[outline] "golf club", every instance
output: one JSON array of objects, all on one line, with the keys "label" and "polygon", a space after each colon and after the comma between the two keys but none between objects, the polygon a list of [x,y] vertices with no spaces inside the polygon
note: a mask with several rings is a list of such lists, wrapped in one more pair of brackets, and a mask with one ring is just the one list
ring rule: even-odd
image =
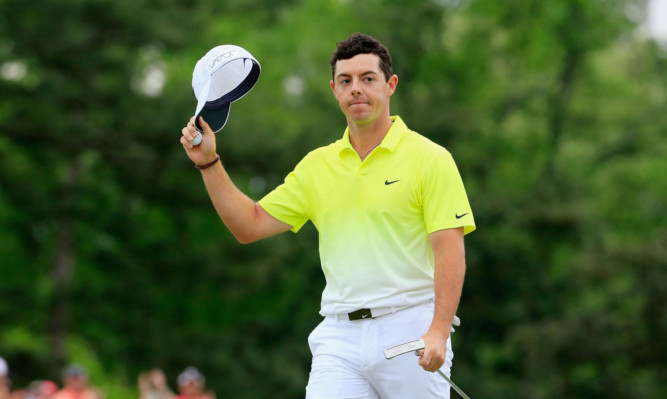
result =
[{"label": "golf club", "polygon": [[[425,344],[423,339],[419,339],[419,340],[407,342],[384,350],[384,354],[386,359],[388,360],[394,357],[413,351],[418,357],[421,350],[425,349]],[[437,369],[437,371],[456,391],[459,395],[465,399],[470,399],[470,397],[462,390],[449,378],[441,371]]]}]

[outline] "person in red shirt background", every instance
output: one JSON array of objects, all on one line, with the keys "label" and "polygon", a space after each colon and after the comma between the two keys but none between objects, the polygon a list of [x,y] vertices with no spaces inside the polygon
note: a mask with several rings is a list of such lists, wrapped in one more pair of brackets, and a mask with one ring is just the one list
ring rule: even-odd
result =
[{"label": "person in red shirt background", "polygon": [[212,391],[204,392],[205,386],[205,378],[196,367],[187,367],[178,377],[177,381],[178,383],[179,394],[175,399],[215,399],[215,395]]},{"label": "person in red shirt background", "polygon": [[64,370],[63,375],[64,387],[53,396],[53,399],[103,399],[104,395],[99,389],[89,386],[88,372],[84,367],[78,364],[71,364]]}]

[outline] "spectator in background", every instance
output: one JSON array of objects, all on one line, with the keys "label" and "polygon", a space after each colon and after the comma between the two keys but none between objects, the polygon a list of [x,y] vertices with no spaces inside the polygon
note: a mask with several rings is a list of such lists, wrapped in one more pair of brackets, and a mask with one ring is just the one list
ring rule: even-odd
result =
[{"label": "spectator in background", "polygon": [[48,380],[39,380],[31,383],[31,384],[25,396],[25,399],[51,399],[58,390],[58,386],[55,382]]},{"label": "spectator in background", "polygon": [[178,376],[177,383],[178,381],[179,396],[175,399],[215,399],[215,395],[211,392],[204,392],[205,384],[205,378],[196,367],[188,367]]},{"label": "spectator in background", "polygon": [[36,381],[32,382],[28,388],[15,390],[11,393],[11,382],[9,376],[9,370],[6,361],[0,357],[0,399],[51,399],[58,390],[58,386],[55,382],[47,380]]},{"label": "spectator in background", "polygon": [[6,361],[0,356],[0,399],[10,399],[10,388],[9,369]]},{"label": "spectator in background", "polygon": [[80,365],[76,364],[71,364],[64,370],[63,374],[64,388],[56,393],[53,397],[53,399],[102,399],[104,395],[98,389],[90,387],[89,386],[88,374],[86,369]]},{"label": "spectator in background", "polygon": [[139,399],[172,399],[176,395],[168,388],[165,375],[163,371],[159,369],[153,369],[146,373],[141,373],[139,377],[138,383],[141,395]]}]

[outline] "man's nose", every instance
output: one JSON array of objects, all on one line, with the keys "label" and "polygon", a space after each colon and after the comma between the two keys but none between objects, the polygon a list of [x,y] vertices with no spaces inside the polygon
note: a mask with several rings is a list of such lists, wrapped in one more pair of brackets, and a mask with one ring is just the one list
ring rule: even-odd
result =
[{"label": "man's nose", "polygon": [[351,94],[357,96],[361,94],[361,91],[359,86],[359,82],[357,79],[353,79],[351,87]]}]

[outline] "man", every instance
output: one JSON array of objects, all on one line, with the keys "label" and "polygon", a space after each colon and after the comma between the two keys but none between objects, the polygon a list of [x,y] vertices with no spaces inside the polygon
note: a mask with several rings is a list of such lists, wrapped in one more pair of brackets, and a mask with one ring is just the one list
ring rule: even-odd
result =
[{"label": "man", "polygon": [[7,362],[0,356],[0,399],[10,399],[10,393],[11,383],[9,377],[9,370]]},{"label": "man", "polygon": [[[197,136],[192,120],[183,128],[181,142],[191,160],[201,167],[203,179],[215,207],[222,220],[241,243],[247,243],[290,230],[297,231],[310,219],[319,231],[321,261],[327,284],[322,296],[321,313],[326,319],[308,336],[313,359],[306,398],[449,398],[449,388],[443,378],[431,372],[441,369],[449,375],[453,356],[449,334],[461,292],[465,268],[463,235],[475,229],[472,213],[457,169],[449,152],[408,128],[399,117],[390,115],[390,99],[397,87],[398,77],[393,73],[391,56],[384,46],[371,37],[356,33],[338,44],[331,61],[332,71],[331,89],[348,123],[342,139],[309,153],[286,178],[283,184],[256,203],[237,190],[217,158],[214,135],[203,120],[203,143],[197,148],[190,143]],[[422,336],[427,347],[419,359],[404,355],[388,361],[381,354],[383,349],[416,339]]]},{"label": "man", "polygon": [[140,392],[140,399],[171,399],[176,396],[168,386],[165,374],[161,369],[156,368],[145,373],[141,373],[138,380],[138,384]]},{"label": "man", "polygon": [[25,395],[25,399],[47,399],[52,398],[54,394],[58,391],[58,387],[56,383],[52,381],[48,380],[36,380],[31,383],[26,394]]},{"label": "man", "polygon": [[66,367],[63,373],[63,377],[64,387],[53,396],[53,399],[101,399],[103,396],[100,391],[89,386],[88,372],[83,366],[73,363]]},{"label": "man", "polygon": [[177,381],[179,389],[179,395],[175,399],[214,399],[214,395],[210,392],[206,393],[203,392],[205,384],[205,378],[196,367],[188,367],[178,376]]}]

